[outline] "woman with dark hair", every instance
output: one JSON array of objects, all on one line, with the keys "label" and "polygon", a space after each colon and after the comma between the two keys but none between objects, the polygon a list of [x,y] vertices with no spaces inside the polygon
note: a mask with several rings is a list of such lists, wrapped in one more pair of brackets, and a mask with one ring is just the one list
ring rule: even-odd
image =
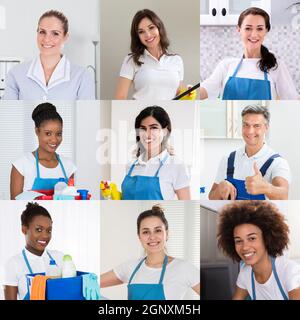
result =
[{"label": "woman with dark hair", "polygon": [[175,97],[177,92],[181,89],[184,73],[183,66],[183,62],[180,56],[176,54],[172,54],[168,51],[169,43],[167,36],[166,30],[162,21],[154,12],[148,9],[137,11],[133,19],[131,27],[131,53],[125,57],[121,69],[116,92],[116,99],[127,99],[129,90],[133,83],[134,89],[133,99],[137,100],[150,98],[157,100],[171,100]]},{"label": "woman with dark hair", "polygon": [[145,256],[140,259],[135,259],[122,264],[112,270],[101,275],[100,282],[100,287],[103,288],[128,283],[128,300],[178,300],[183,298],[187,290],[191,287],[196,293],[200,294],[200,271],[189,262],[176,258],[172,257],[167,254],[166,246],[169,231],[168,222],[161,207],[155,205],[149,210],[142,212],[137,219],[137,233],[140,241],[145,251]]},{"label": "woman with dark hair", "polygon": [[27,274],[40,273],[46,272],[47,266],[55,264],[61,269],[63,257],[63,253],[58,251],[46,250],[52,236],[52,220],[48,210],[36,203],[28,203],[21,216],[22,233],[25,235],[26,244],[22,252],[14,256],[8,260],[5,266],[4,288],[5,300],[29,300],[29,295],[26,277]]},{"label": "woman with dark hair", "polygon": [[263,44],[265,37],[271,28],[270,19],[268,13],[259,8],[251,7],[241,13],[238,21],[237,30],[241,36],[244,52],[242,58],[226,58],[219,63],[212,75],[201,84],[200,91],[200,99],[214,99],[221,95],[223,100],[267,100],[282,99],[280,100],[298,99],[299,95],[295,87],[292,79],[283,61],[279,61]]},{"label": "woman with dark hair", "polygon": [[135,123],[137,148],[136,153],[136,159],[127,166],[127,173],[122,183],[122,200],[171,200],[177,197],[180,200],[190,200],[190,179],[185,166],[179,158],[174,155],[167,142],[171,133],[171,121],[166,111],[162,108],[158,106],[151,106],[142,110],[136,118]]},{"label": "woman with dark hair", "polygon": [[244,300],[249,294],[252,300],[300,300],[300,265],[297,263],[283,256],[284,250],[288,248],[289,238],[288,236],[289,230],[284,218],[275,205],[266,201],[237,201],[224,207],[221,212],[219,217],[218,236],[218,245],[226,255],[230,257],[233,261],[241,262],[239,275],[237,281],[237,286],[234,294],[233,299],[238,300]]},{"label": "woman with dark hair", "polygon": [[10,187],[11,199],[15,199],[17,195],[18,195],[24,191],[33,190],[53,190],[55,185],[62,177],[67,184],[69,178],[73,178],[77,167],[67,158],[61,157],[55,152],[62,142],[63,120],[56,110],[55,106],[49,103],[44,103],[37,106],[32,113],[32,118],[35,124],[35,130],[38,140],[38,147],[35,151],[26,153],[12,164]]},{"label": "woman with dark hair", "polygon": [[69,27],[68,20],[64,14],[55,10],[51,10],[44,13],[40,18],[38,22],[37,35],[37,44],[40,52],[39,56],[29,62],[22,63],[11,69],[8,74],[6,80],[4,99],[11,100],[78,100],[95,100],[95,92],[93,81],[86,68],[71,64],[70,62],[62,52],[62,50],[69,37]]}]

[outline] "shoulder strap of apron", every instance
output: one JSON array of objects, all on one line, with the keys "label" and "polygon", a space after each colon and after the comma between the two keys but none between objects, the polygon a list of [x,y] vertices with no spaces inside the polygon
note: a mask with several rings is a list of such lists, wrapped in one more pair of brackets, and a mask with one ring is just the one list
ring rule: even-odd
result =
[{"label": "shoulder strap of apron", "polygon": [[271,165],[274,159],[280,157],[280,155],[279,154],[275,154],[271,156],[263,165],[260,169],[260,171],[263,177],[266,173],[266,172]]},{"label": "shoulder strap of apron", "polygon": [[273,257],[271,257],[272,266],[272,270],[276,281],[279,289],[283,298],[285,299],[283,300],[289,300],[289,299],[284,291],[282,286],[278,275],[277,272],[275,264],[275,258]]},{"label": "shoulder strap of apron", "polygon": [[130,176],[131,176],[133,170],[138,160],[137,158],[131,166],[127,175]]},{"label": "shoulder strap of apron", "polygon": [[243,56],[236,68],[232,76],[232,77],[236,77],[237,73],[241,66],[243,61]]},{"label": "shoulder strap of apron", "polygon": [[142,259],[138,264],[131,275],[129,280],[128,284],[130,284],[133,278],[137,272],[140,268],[143,262],[145,261],[146,257]]},{"label": "shoulder strap of apron", "polygon": [[256,294],[255,285],[254,276],[254,272],[252,268],[251,273],[251,277],[252,293],[252,300],[256,300]]},{"label": "shoulder strap of apron", "polygon": [[268,75],[266,71],[264,71],[264,80],[267,81],[268,81]]},{"label": "shoulder strap of apron", "polygon": [[68,178],[65,171],[64,167],[58,154],[56,154],[57,159],[60,165],[64,176],[66,181],[68,181]]},{"label": "shoulder strap of apron", "polygon": [[227,163],[227,178],[233,178],[234,172],[234,163],[236,152],[235,150],[234,152],[230,153]]},{"label": "shoulder strap of apron", "polygon": [[36,166],[37,178],[40,178],[39,162],[38,159],[38,150],[36,150],[35,155],[36,162]]},{"label": "shoulder strap of apron", "polygon": [[164,158],[162,158],[164,159],[160,161],[160,164],[158,169],[155,175],[155,177],[157,177],[162,166],[163,166],[169,155],[167,153]]},{"label": "shoulder strap of apron", "polygon": [[162,284],[166,270],[167,265],[168,261],[168,257],[169,256],[165,255],[165,258],[164,258],[162,270],[159,282],[159,284]]},{"label": "shoulder strap of apron", "polygon": [[29,263],[28,259],[26,255],[25,249],[23,249],[22,252],[23,257],[28,269],[30,274],[33,274],[33,271]]}]

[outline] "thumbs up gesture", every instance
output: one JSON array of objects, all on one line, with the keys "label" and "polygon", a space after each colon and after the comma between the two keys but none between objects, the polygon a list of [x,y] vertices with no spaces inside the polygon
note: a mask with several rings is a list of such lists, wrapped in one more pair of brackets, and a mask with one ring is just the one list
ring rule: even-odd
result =
[{"label": "thumbs up gesture", "polygon": [[261,194],[265,194],[268,183],[264,180],[262,175],[260,171],[257,166],[256,162],[255,161],[253,166],[255,174],[252,176],[250,176],[246,177],[245,182],[245,186],[248,193],[254,195]]}]

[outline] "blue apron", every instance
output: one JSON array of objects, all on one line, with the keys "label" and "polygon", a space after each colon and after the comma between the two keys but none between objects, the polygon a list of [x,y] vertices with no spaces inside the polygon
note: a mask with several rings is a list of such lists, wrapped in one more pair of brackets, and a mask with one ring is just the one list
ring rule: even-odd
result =
[{"label": "blue apron", "polygon": [[[272,269],[272,271],[274,275],[275,279],[279,289],[284,300],[290,300],[284,291],[277,273],[275,263],[275,258],[273,257],[271,257]],[[252,300],[256,300],[256,292],[255,288],[254,273],[252,269],[251,276],[252,294]]]},{"label": "blue apron", "polygon": [[[40,175],[39,164],[38,157],[38,153],[36,150],[35,154],[36,162],[36,167],[37,175],[35,179],[31,190],[54,190],[54,188],[55,184],[59,182],[59,178],[41,178]],[[66,183],[68,183],[68,179],[63,165],[58,154],[56,154],[57,159],[62,170],[64,177]]]},{"label": "blue apron", "polygon": [[125,177],[123,181],[121,186],[122,190],[122,200],[164,200],[161,192],[159,179],[158,175],[161,168],[165,162],[168,157],[168,153],[164,158],[164,159],[160,161],[160,165],[155,175],[153,176],[140,176],[142,175],[130,176],[138,159],[132,164],[128,173]]},{"label": "blue apron", "polygon": [[143,262],[145,261],[146,257],[140,261],[140,262],[136,267],[131,276],[129,280],[128,286],[128,300],[166,300],[164,292],[163,281],[165,273],[168,260],[168,256],[166,255],[165,255],[159,282],[158,284],[150,284],[146,283],[146,284],[141,283],[131,284],[132,279],[140,268]]},{"label": "blue apron", "polygon": [[[33,274],[33,271],[29,263],[29,261],[26,255],[25,249],[23,249],[22,252],[23,257],[29,271],[29,274]],[[24,298],[22,299],[25,300],[30,300],[30,295],[29,288],[28,286],[28,290]],[[46,251],[50,259],[50,263],[52,261],[54,261],[54,264],[57,265],[55,261],[48,251]]]},{"label": "blue apron", "polygon": [[[227,162],[227,176],[226,180],[233,184],[237,191],[237,195],[236,200],[264,200],[266,199],[264,194],[253,195],[249,194],[246,190],[245,184],[245,180],[239,180],[234,178],[233,179],[235,167],[234,169],[234,163],[236,152],[237,151],[233,151],[230,155]],[[260,169],[262,175],[263,177],[275,158],[280,157],[280,155],[278,154],[274,154],[266,161]]]},{"label": "blue apron", "polygon": [[230,76],[225,86],[222,99],[225,100],[272,100],[270,82],[268,79],[268,75],[266,71],[264,71],[264,80],[246,78],[242,78],[236,77],[238,70],[239,70],[243,60],[242,58],[235,70],[232,76]]}]

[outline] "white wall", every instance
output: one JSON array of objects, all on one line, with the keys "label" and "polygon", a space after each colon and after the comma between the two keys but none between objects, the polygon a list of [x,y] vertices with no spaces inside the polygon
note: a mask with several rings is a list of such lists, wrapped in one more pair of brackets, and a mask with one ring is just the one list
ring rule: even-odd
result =
[{"label": "white wall", "polygon": [[[199,202],[167,201],[159,202],[155,201],[101,201],[101,273],[109,271],[115,267],[131,259],[137,259],[143,256],[144,252],[137,235],[136,222],[138,215],[145,210],[151,209],[154,204],[160,203],[165,210],[165,214],[169,224],[168,254],[175,257],[185,259],[195,264],[196,267],[200,268],[200,262],[192,256],[192,248],[199,248],[199,253],[198,257],[200,257],[200,235],[195,244],[190,237],[191,230],[189,223],[200,223],[200,215],[196,208],[200,206]],[[119,286],[101,289],[101,294],[110,299],[127,299],[127,285]],[[177,218],[182,218],[186,227],[184,230],[184,239],[181,239],[182,231],[175,227]],[[200,298],[190,290],[187,294],[186,299]],[[177,238],[180,238],[180,244]],[[173,252],[176,250],[177,254]]]},{"label": "white wall", "polygon": [[[64,50],[71,62],[83,66],[94,65],[94,47],[92,43],[93,40],[99,40],[100,34],[100,9],[99,0],[90,0],[86,1],[80,0],[76,0],[76,5],[73,0],[54,0],[50,1],[30,0],[23,1],[15,0],[2,0],[1,3],[6,9],[6,30],[0,30],[1,44],[0,53],[0,57],[20,57],[26,60],[30,59],[38,54],[36,42],[36,30],[39,17],[47,10],[54,9],[61,11],[66,15],[69,21],[69,29],[70,37],[65,46]],[[97,61],[98,59],[98,79],[99,81],[100,69],[99,65],[100,59],[99,55],[100,46],[98,43]]]},{"label": "white wall", "polygon": [[115,92],[117,80],[123,59],[130,51],[130,30],[132,18],[138,10],[147,8],[152,10],[163,20],[171,44],[170,49],[179,54],[183,59],[185,72],[184,81],[187,84],[195,84],[199,82],[199,68],[200,63],[199,44],[199,16],[200,10],[199,1],[191,0],[179,1],[181,0],[101,0],[101,51],[101,79],[106,79],[100,83],[101,99],[113,99]]},{"label": "white wall", "polygon": [[[38,203],[49,211],[53,221],[53,232],[51,241],[49,245],[49,249],[62,251],[63,253],[71,255],[76,266],[77,270],[93,272],[98,275],[100,274],[100,201],[42,201]],[[4,264],[10,257],[21,252],[25,245],[25,241],[24,236],[21,231],[21,226],[20,215],[26,207],[27,202],[21,201],[0,201],[0,299],[3,299],[2,283],[4,274]]]}]

